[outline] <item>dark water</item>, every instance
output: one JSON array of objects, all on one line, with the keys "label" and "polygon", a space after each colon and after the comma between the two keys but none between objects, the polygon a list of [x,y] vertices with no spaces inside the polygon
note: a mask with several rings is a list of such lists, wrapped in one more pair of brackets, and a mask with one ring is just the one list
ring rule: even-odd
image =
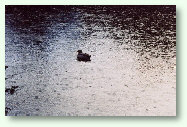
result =
[{"label": "dark water", "polygon": [[[26,115],[31,116],[39,115],[44,116],[71,116],[125,115],[129,116],[136,115],[175,115],[176,109],[176,11],[175,6],[6,6],[6,58],[5,60],[8,67],[6,70],[6,88],[10,88],[13,86],[18,86],[13,95],[6,92],[6,107],[11,109],[7,114],[11,116],[19,115],[24,116]],[[91,62],[80,62],[76,61],[76,51],[81,49],[91,55]]]}]

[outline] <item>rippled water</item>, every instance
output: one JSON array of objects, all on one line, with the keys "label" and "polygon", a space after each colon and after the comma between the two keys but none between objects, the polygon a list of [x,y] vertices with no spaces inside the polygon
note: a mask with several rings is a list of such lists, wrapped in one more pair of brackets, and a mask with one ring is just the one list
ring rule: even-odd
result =
[{"label": "rippled water", "polygon": [[[13,86],[19,86],[13,94],[6,93],[6,107],[11,108],[6,115],[13,116],[95,116],[145,116],[176,115],[176,13],[175,6],[6,6],[6,43],[5,52],[6,58],[5,60],[8,67],[6,70],[6,88],[10,88]],[[76,51],[80,49],[91,55],[91,62],[82,62],[76,61]]]}]

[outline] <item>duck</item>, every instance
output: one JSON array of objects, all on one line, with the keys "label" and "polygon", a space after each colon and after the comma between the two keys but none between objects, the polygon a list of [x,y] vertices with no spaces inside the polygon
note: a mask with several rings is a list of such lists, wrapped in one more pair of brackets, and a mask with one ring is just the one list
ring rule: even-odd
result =
[{"label": "duck", "polygon": [[80,61],[85,61],[83,62],[91,61],[90,58],[92,56],[86,53],[83,53],[82,50],[78,50],[77,52],[78,52],[77,56],[77,60]]}]

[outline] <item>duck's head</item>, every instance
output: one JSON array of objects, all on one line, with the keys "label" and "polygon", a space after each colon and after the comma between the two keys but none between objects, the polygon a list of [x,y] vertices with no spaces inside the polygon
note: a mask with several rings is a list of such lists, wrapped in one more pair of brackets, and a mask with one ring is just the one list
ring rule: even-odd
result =
[{"label": "duck's head", "polygon": [[76,52],[81,53],[82,53],[82,50],[79,50]]}]

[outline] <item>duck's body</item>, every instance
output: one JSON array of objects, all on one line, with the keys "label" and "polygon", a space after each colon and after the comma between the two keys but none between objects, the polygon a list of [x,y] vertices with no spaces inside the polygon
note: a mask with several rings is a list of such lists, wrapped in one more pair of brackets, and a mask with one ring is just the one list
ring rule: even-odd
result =
[{"label": "duck's body", "polygon": [[82,53],[82,50],[78,50],[77,53],[78,51],[77,60],[80,61],[85,61],[83,62],[92,61],[90,59],[91,55],[84,53]]}]

